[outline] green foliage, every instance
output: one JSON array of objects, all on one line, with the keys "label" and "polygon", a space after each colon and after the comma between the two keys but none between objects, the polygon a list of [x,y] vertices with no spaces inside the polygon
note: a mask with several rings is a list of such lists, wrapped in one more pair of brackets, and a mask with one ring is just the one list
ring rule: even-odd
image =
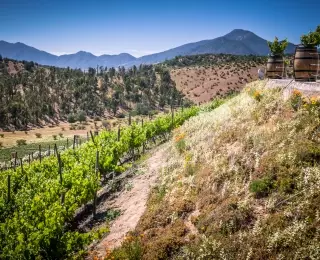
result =
[{"label": "green foliage", "polygon": [[315,47],[319,45],[320,45],[320,24],[314,32],[309,32],[308,34],[304,35],[301,36],[301,43],[306,47]]},{"label": "green foliage", "polygon": [[77,115],[77,120],[81,122],[87,121],[86,120],[86,115],[85,111],[80,111]]},{"label": "green foliage", "polygon": [[[0,63],[0,103],[5,105],[0,107],[0,128],[6,128],[11,123],[18,129],[23,127],[28,123],[38,124],[40,120],[47,118],[62,118],[67,116],[69,123],[74,123],[77,119],[81,122],[85,121],[85,116],[99,118],[103,116],[106,111],[116,116],[119,110],[129,110],[137,104],[143,104],[143,106],[138,105],[138,114],[146,114],[146,109],[159,109],[159,102],[162,108],[172,102],[176,104],[180,103],[183,97],[181,93],[177,90],[174,83],[171,79],[168,71],[162,69],[157,72],[153,65],[142,65],[138,67],[126,69],[121,66],[118,71],[111,67],[107,70],[90,68],[88,72],[84,72],[80,70],[67,68],[46,67],[35,64],[25,62],[25,69],[13,75],[9,74],[6,69],[9,62],[18,63],[18,61],[6,59]],[[21,94],[20,87],[25,91]],[[75,111],[81,111],[75,115]],[[119,113],[119,117],[124,116]]]},{"label": "green foliage", "polygon": [[40,133],[35,133],[36,138],[42,138],[42,134]]},{"label": "green foliage", "polygon": [[286,39],[281,41],[280,42],[276,36],[273,42],[269,42],[268,40],[268,45],[270,50],[273,55],[283,55],[285,50],[288,45],[288,40]]},{"label": "green foliage", "polygon": [[0,137],[3,138],[4,138],[4,134],[0,134]]},{"label": "green foliage", "polygon": [[69,114],[67,118],[67,121],[70,123],[75,123],[76,121],[76,116],[73,114]]},{"label": "green foliage", "polygon": [[52,135],[53,139],[56,140],[57,140],[57,135]]},{"label": "green foliage", "polygon": [[253,192],[257,198],[268,196],[268,194],[272,191],[273,185],[273,181],[268,177],[263,177],[265,178],[255,180],[251,182],[249,188],[250,192]]},{"label": "green foliage", "polygon": [[[93,199],[94,192],[99,186],[100,182],[96,175],[94,167],[97,149],[100,151],[99,165],[100,173],[104,174],[113,171],[118,172],[123,169],[118,164],[119,160],[130,151],[139,147],[152,137],[159,136],[172,130],[171,115],[167,115],[145,123],[143,127],[134,123],[129,127],[122,129],[120,141],[117,140],[117,131],[104,131],[95,137],[94,141],[89,141],[76,150],[68,150],[60,154],[63,167],[63,180],[60,184],[57,161],[54,156],[43,158],[42,162],[35,161],[30,166],[26,165],[21,173],[21,169],[4,171],[0,177],[0,189],[5,195],[7,191],[7,181],[6,177],[9,173],[15,191],[11,196],[11,203],[6,205],[6,196],[0,196],[0,237],[6,238],[0,240],[0,258],[5,259],[9,258],[20,259],[27,255],[29,259],[60,259],[68,257],[75,251],[82,249],[95,238],[92,234],[84,234],[71,231],[65,228],[65,224],[72,219],[77,208]],[[174,127],[181,125],[184,121],[198,113],[199,108],[190,108],[175,114]],[[62,192],[66,194],[63,205],[60,201]],[[24,177],[28,175],[28,180]]]},{"label": "green foliage", "polygon": [[59,137],[62,138],[63,138],[63,133],[59,133]]},{"label": "green foliage", "polygon": [[16,141],[17,145],[19,146],[26,145],[27,144],[25,139],[20,139]]}]

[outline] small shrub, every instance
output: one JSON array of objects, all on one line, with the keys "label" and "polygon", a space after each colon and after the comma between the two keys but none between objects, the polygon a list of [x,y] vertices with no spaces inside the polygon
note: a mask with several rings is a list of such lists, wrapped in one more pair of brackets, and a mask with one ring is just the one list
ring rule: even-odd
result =
[{"label": "small shrub", "polygon": [[65,131],[65,127],[61,127],[61,131]]},{"label": "small shrub", "polygon": [[124,113],[120,113],[115,116],[118,118],[125,118],[125,114]]},{"label": "small shrub", "polygon": [[85,130],[86,129],[85,125],[80,125],[75,128],[78,130]]},{"label": "small shrub", "polygon": [[53,139],[56,140],[57,140],[57,135],[52,135]]},{"label": "small shrub", "polygon": [[3,138],[4,138],[4,134],[0,134],[0,137]]},{"label": "small shrub", "polygon": [[3,146],[3,142],[0,142],[0,148],[4,147]]},{"label": "small shrub", "polygon": [[16,141],[17,145],[19,146],[26,145],[26,140],[24,139],[20,139]]},{"label": "small shrub", "polygon": [[40,133],[35,133],[36,138],[42,138],[42,134]]},{"label": "small shrub", "polygon": [[185,135],[184,133],[180,133],[180,134],[176,136],[174,140],[176,149],[177,149],[180,154],[182,154],[186,149]]},{"label": "small shrub", "polygon": [[69,129],[72,130],[76,130],[76,125],[72,124],[71,124]]},{"label": "small shrub", "polygon": [[110,129],[110,124],[107,120],[103,120],[102,122],[102,126],[106,129]]},{"label": "small shrub", "polygon": [[25,134],[28,135],[28,131],[24,131]]},{"label": "small shrub", "polygon": [[75,123],[76,122],[76,118],[74,114],[69,114],[67,118],[67,121],[70,123]]},{"label": "small shrub", "polygon": [[61,138],[65,137],[63,135],[63,133],[59,133],[59,137]]},{"label": "small shrub", "polygon": [[94,119],[94,121],[101,121],[101,118],[99,116],[95,116]]},{"label": "small shrub", "polygon": [[249,188],[250,192],[253,192],[257,198],[259,198],[267,196],[271,191],[273,187],[273,183],[269,177],[265,177],[265,178],[255,180],[251,182]]},{"label": "small shrub", "polygon": [[84,111],[80,111],[77,115],[77,117],[78,121],[82,122],[86,121],[86,113]]},{"label": "small shrub", "polygon": [[302,104],[302,93],[299,91],[295,89],[292,94],[290,98],[290,102],[293,109],[296,111],[300,108],[301,108]]}]

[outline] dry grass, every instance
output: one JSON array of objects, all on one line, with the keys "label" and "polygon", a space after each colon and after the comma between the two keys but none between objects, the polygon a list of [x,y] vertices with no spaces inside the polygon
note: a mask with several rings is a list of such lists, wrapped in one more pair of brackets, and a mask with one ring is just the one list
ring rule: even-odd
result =
[{"label": "dry grass", "polygon": [[[318,162],[320,158],[320,129],[319,107],[312,111],[302,107],[295,112],[288,101],[284,101],[282,92],[278,89],[264,89],[265,81],[250,83],[242,93],[211,112],[204,112],[188,121],[175,133],[176,137],[171,142],[167,165],[161,176],[159,185],[152,193],[149,199],[147,210],[141,220],[137,230],[141,233],[149,234],[142,243],[143,255],[155,259],[320,259],[320,171]],[[187,218],[195,210],[199,211],[198,215],[191,220],[200,235],[191,234],[185,224]],[[186,147],[184,153],[177,149],[175,143],[183,133]],[[154,252],[159,252],[159,257],[155,256]],[[189,167],[193,169],[190,175]]]}]

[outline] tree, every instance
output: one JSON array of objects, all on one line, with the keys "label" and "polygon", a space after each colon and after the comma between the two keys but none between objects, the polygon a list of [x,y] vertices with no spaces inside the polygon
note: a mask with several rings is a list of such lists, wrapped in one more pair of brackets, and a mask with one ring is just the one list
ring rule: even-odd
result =
[{"label": "tree", "polygon": [[78,121],[82,122],[86,121],[86,115],[85,111],[79,111],[77,115],[77,117]]}]

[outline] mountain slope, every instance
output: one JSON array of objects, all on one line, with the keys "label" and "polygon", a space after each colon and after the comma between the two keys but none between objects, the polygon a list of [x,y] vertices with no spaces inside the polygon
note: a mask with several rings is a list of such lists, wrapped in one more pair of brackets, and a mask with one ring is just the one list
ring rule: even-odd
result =
[{"label": "mountain slope", "polygon": [[43,65],[47,65],[61,67],[81,68],[86,69],[89,67],[96,67],[97,65],[101,66],[116,67],[122,64],[134,61],[136,58],[131,55],[127,53],[122,53],[118,55],[106,55],[96,56],[88,52],[80,51],[74,54],[70,54],[58,56],[37,49],[22,43],[9,43],[4,41],[0,41],[0,55],[11,59],[20,60],[32,61]]},{"label": "mountain slope", "polygon": [[[21,43],[11,43],[0,41],[0,54],[5,57],[21,60],[33,61],[41,64],[62,67],[80,68],[87,69],[88,67],[105,66],[112,67],[124,66],[129,67],[134,65],[158,63],[179,56],[202,54],[220,54],[218,53],[241,55],[267,55],[269,51],[266,40],[249,31],[240,29],[236,29],[231,32],[223,36],[214,39],[185,44],[181,46],[161,52],[136,58],[131,55],[126,53],[122,53],[118,55],[106,55],[96,56],[88,52],[81,51],[74,54],[56,56],[43,51],[38,50],[34,48]],[[290,42],[286,52],[289,53],[293,53],[295,46]]]},{"label": "mountain slope", "polygon": [[[171,59],[177,56],[191,55],[202,54],[217,54],[222,53],[226,54],[243,55],[268,55],[269,51],[268,45],[266,40],[249,31],[244,30],[240,29],[236,29],[229,33],[224,36],[220,37],[210,40],[205,40],[193,43],[186,44],[160,53],[148,55],[143,57],[139,58],[130,65],[136,64],[147,63],[152,63],[161,62],[167,59]],[[287,48],[286,53],[294,53],[295,45],[290,42]]]}]

